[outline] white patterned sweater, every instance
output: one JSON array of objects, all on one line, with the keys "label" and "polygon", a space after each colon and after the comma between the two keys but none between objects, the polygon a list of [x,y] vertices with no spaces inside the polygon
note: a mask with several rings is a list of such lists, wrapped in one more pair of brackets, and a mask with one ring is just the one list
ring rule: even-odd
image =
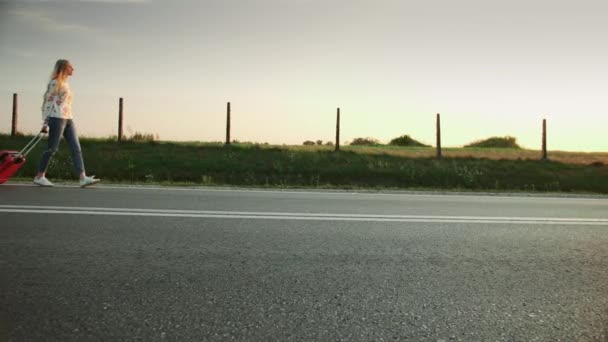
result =
[{"label": "white patterned sweater", "polygon": [[66,82],[56,90],[55,88],[57,81],[53,78],[49,83],[46,90],[42,107],[42,117],[45,122],[50,117],[55,117],[65,119],[72,119],[72,105],[73,95],[68,83]]}]

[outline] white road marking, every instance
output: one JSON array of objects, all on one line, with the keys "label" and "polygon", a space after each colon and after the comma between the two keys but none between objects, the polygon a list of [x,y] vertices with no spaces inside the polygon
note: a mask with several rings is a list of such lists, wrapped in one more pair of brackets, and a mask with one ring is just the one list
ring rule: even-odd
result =
[{"label": "white road marking", "polygon": [[[186,186],[182,187],[176,186],[140,185],[123,185],[105,184],[101,183],[94,186],[93,189],[124,190],[137,190],[195,192],[242,192],[246,193],[281,194],[288,194],[303,195],[307,194],[328,195],[335,195],[342,196],[344,195],[389,197],[394,196],[409,196],[438,198],[442,197],[455,198],[499,199],[504,198],[513,198],[536,199],[541,198],[548,201],[576,200],[579,201],[601,201],[606,202],[608,199],[605,195],[582,195],[568,194],[564,195],[556,194],[528,193],[503,193],[481,192],[477,193],[473,192],[444,191],[388,190],[384,191],[356,190],[344,190],[292,189],[233,188],[193,186]],[[55,183],[55,188],[80,188],[78,184],[73,185],[68,183]],[[12,183],[11,186],[35,187],[39,185],[20,183]]]},{"label": "white road marking", "polygon": [[0,212],[11,213],[45,214],[80,215],[129,216],[163,217],[208,218],[253,219],[299,220],[344,221],[392,222],[447,223],[476,223],[499,224],[536,224],[555,225],[559,224],[576,225],[595,225],[608,226],[608,219],[596,218],[567,218],[545,217],[502,217],[480,216],[440,216],[418,215],[392,215],[358,214],[317,213],[254,212],[238,211],[175,210],[130,208],[79,207],[45,206],[0,205]]}]

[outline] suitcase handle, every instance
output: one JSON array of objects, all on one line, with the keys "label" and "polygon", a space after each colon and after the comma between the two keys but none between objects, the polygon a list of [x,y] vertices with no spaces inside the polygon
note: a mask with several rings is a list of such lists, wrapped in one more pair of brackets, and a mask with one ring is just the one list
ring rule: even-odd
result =
[{"label": "suitcase handle", "polygon": [[44,136],[46,133],[43,129],[19,152],[19,156],[25,157],[37,144]]}]

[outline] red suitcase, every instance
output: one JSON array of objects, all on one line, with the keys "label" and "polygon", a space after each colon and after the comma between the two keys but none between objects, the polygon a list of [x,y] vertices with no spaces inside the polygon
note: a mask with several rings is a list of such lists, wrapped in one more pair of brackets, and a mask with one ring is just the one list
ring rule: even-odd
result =
[{"label": "red suitcase", "polygon": [[31,151],[42,138],[46,132],[42,131],[37,135],[20,151],[5,150],[0,151],[0,184],[4,183],[20,169],[24,164],[26,160],[25,156]]}]

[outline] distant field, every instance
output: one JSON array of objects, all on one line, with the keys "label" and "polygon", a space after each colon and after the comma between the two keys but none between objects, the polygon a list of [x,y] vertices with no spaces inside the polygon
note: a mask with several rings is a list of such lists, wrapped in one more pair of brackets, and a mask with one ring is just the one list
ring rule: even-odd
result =
[{"label": "distant field", "polygon": [[[503,148],[443,148],[442,153],[443,157],[450,158],[475,158],[497,160],[503,159],[508,160],[537,160],[541,158],[541,150],[534,150]],[[437,149],[433,148],[382,146],[375,147],[355,146],[343,146],[341,150],[365,154],[383,154],[411,158],[422,158],[435,157]],[[588,165],[599,162],[608,165],[608,152],[581,152],[549,151],[548,156],[550,160],[563,163],[571,164]],[[333,151],[334,146],[286,146],[286,148],[295,150],[310,151],[320,150],[329,151]]]},{"label": "distant field", "polygon": [[[608,194],[608,153],[549,152],[549,160],[540,161],[540,151],[493,148],[447,148],[443,150],[443,159],[436,160],[434,148],[374,146],[344,146],[339,153],[335,153],[332,146],[276,146],[260,144],[234,144],[227,147],[220,143],[135,142],[131,141],[120,143],[106,139],[81,139],[87,171],[109,182],[251,186],[258,187],[353,188],[380,189],[435,189],[442,190],[575,192]],[[68,146],[63,142],[49,170],[48,177],[53,180],[74,180]],[[27,179],[33,176],[44,144],[40,144],[31,154],[18,176]],[[31,137],[11,137],[0,135],[0,149],[20,149]]]}]

